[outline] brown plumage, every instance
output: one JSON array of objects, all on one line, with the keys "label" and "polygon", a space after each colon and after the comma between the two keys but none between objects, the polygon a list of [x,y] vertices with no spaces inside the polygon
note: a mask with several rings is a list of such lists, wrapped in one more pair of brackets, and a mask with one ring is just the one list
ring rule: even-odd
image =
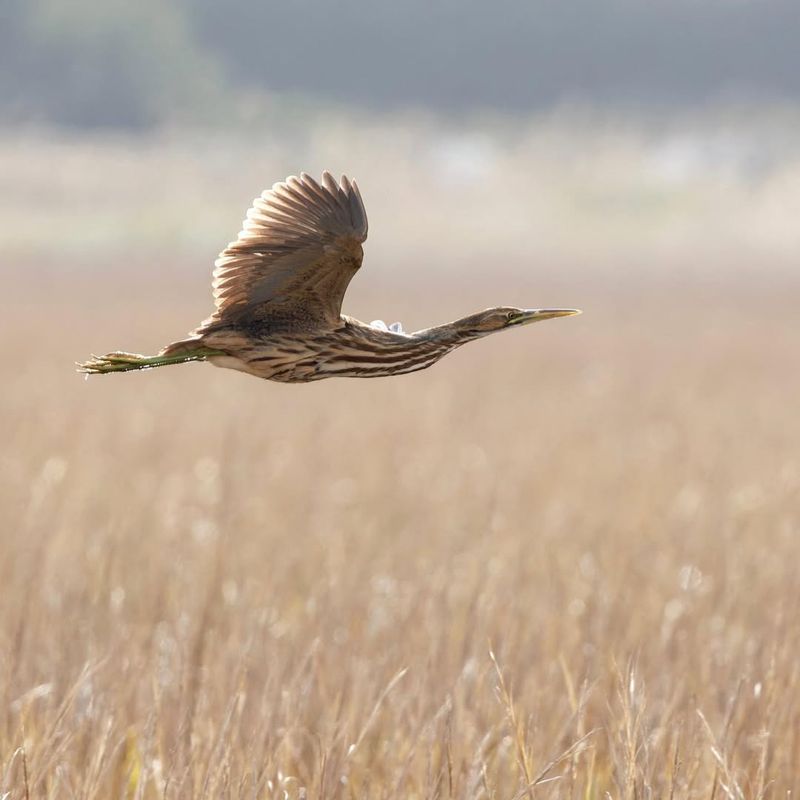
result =
[{"label": "brown plumage", "polygon": [[439,326],[407,334],[398,325],[366,324],[341,314],[342,301],[350,281],[361,265],[368,228],[366,213],[357,184],[343,176],[339,183],[326,171],[320,183],[306,174],[278,183],[254,200],[238,236],[218,257],[213,275],[214,311],[188,338],[172,343],[154,357],[118,352],[95,358],[78,365],[80,371],[91,374],[146,369],[189,361],[204,361],[264,378],[285,382],[305,382],[334,376],[371,377],[399,374],[424,369],[464,343],[502,329],[579,312],[573,309],[544,309],[494,308]]}]

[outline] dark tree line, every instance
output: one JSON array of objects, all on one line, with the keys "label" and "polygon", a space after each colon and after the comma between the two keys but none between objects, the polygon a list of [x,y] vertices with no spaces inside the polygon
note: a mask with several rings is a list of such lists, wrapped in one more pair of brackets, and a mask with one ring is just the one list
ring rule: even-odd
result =
[{"label": "dark tree line", "polygon": [[800,4],[795,0],[586,0],[402,0],[137,0],[4,0],[0,5],[0,118],[74,126],[150,127],[172,119],[211,120],[222,117],[238,95],[266,91],[304,95],[373,108],[421,106],[449,112],[478,107],[523,113],[567,99],[586,102],[641,105],[700,104],[741,94],[771,99],[800,97]]}]

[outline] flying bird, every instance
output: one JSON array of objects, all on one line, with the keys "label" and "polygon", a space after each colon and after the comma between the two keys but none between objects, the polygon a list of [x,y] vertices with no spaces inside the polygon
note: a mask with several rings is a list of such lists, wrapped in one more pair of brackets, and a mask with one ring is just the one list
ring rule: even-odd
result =
[{"label": "flying bird", "polygon": [[580,313],[577,309],[524,309],[512,307],[491,308],[448,323],[406,334],[399,323],[388,326],[379,319],[369,325],[341,313],[342,301],[350,281],[361,266],[369,224],[357,183],[343,176],[339,182],[327,171],[319,182],[305,173],[274,185],[254,200],[237,238],[218,256],[213,274],[214,312],[184,339],[169,344],[154,357],[116,351],[77,365],[80,372],[91,374],[147,369],[192,361],[207,361],[216,366],[234,369],[268,380],[292,383],[313,381],[331,377],[377,377],[407,373],[427,368],[459,346],[501,330]]}]

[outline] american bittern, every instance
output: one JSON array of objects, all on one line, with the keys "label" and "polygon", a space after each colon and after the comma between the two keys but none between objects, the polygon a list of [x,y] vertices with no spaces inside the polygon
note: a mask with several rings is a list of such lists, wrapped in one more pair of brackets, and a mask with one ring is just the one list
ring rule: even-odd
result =
[{"label": "american bittern", "polygon": [[361,264],[368,227],[365,210],[357,184],[343,176],[338,184],[329,172],[323,172],[321,184],[306,174],[278,183],[254,200],[238,237],[218,257],[213,275],[215,312],[185,339],[170,344],[154,357],[116,351],[78,365],[84,373],[107,373],[151,368],[192,361],[208,361],[217,366],[236,369],[258,377],[283,382],[306,382],[331,377],[379,377],[426,369],[458,346],[503,329],[580,313],[573,309],[524,309],[509,307],[491,308],[452,322],[407,334],[398,323],[388,327],[378,320],[369,325],[340,313],[345,290]]}]

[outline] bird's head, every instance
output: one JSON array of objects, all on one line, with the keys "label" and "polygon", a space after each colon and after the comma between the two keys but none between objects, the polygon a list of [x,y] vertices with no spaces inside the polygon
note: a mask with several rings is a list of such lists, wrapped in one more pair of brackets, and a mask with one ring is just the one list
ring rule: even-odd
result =
[{"label": "bird's head", "polygon": [[498,331],[549,319],[580,314],[578,309],[524,309],[512,307],[497,307],[488,309],[458,320],[453,324],[459,334],[471,338],[476,338]]}]

